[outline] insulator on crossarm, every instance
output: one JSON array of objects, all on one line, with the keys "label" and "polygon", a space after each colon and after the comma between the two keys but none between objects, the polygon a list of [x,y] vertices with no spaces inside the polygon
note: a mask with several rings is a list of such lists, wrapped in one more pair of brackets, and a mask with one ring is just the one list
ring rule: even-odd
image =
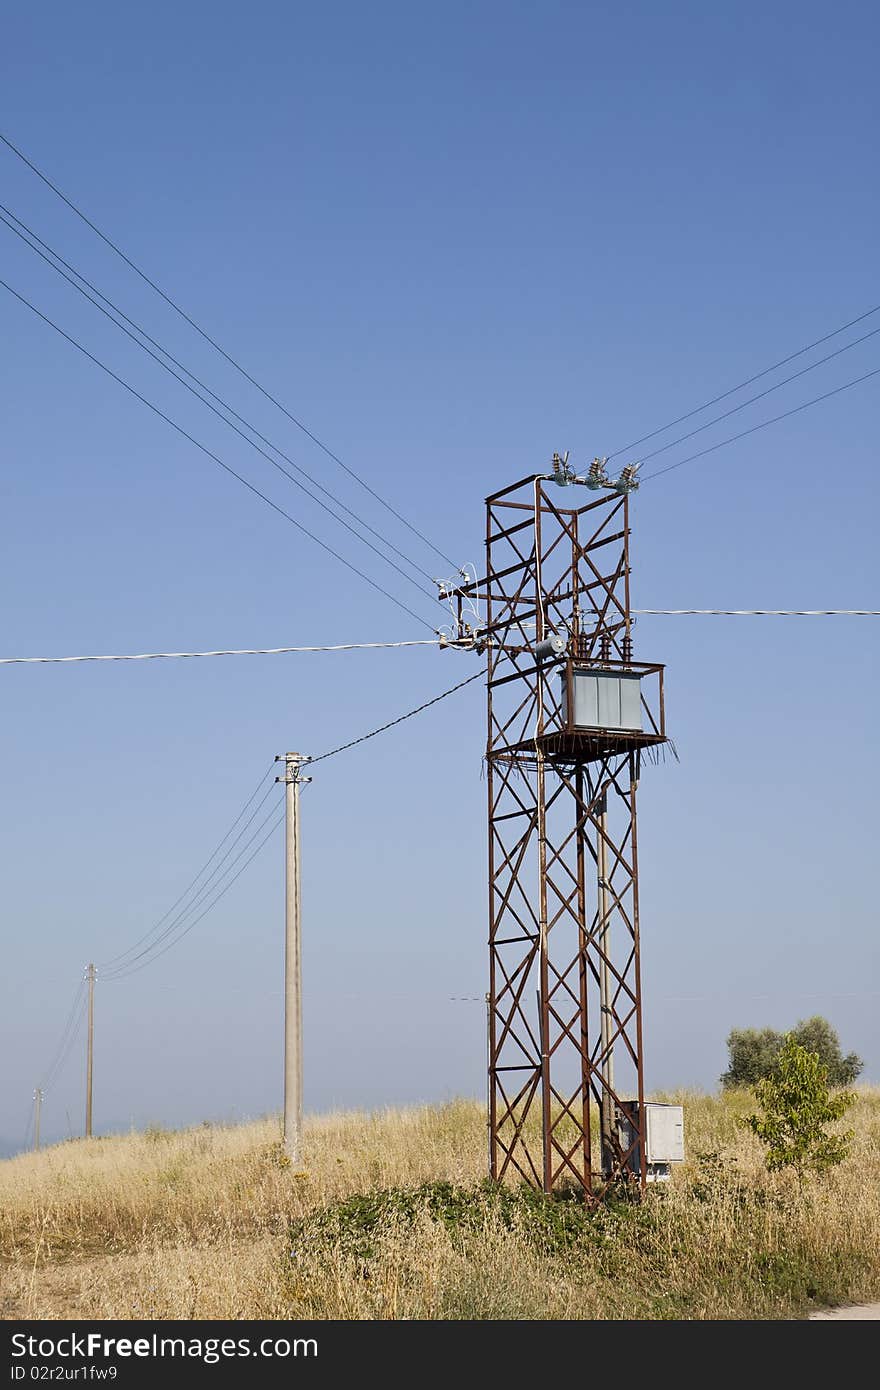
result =
[{"label": "insulator on crossarm", "polygon": [[586,479],[586,486],[592,490],[596,490],[608,485],[608,480],[606,472],[606,465],[607,459],[596,457],[591,464]]}]

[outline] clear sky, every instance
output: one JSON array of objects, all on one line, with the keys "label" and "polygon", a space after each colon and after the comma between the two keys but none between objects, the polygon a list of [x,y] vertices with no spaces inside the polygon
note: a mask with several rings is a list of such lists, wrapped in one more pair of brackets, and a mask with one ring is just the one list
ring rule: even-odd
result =
[{"label": "clear sky", "polygon": [[[664,423],[880,302],[877,274],[878,9],[865,3],[689,4],[157,4],[39,5],[8,11],[0,60],[1,128],[171,295],[323,440],[458,563],[480,562],[484,496],[569,448],[579,467]],[[878,1082],[876,621],[656,618],[637,623],[637,656],[668,662],[668,720],[682,761],[645,772],[639,802],[647,1085],[714,1087],[728,1029],[826,1014]],[[0,1029],[0,1137],[15,1147],[85,963],[124,950],[167,910],[215,845],[275,754],[292,747],[316,754],[413,706],[471,673],[470,655],[417,650],[128,665],[0,667],[4,979]],[[430,635],[199,453],[0,290],[2,655],[145,651],[391,640]],[[484,696],[479,682],[395,732],[320,766],[303,796],[306,1108],[373,1106],[483,1093],[486,966]],[[636,607],[876,607],[878,379],[643,486],[633,509]],[[97,985],[95,1123],[97,1130],[263,1114],[280,1104],[283,867],[279,836],[181,945],[130,979]],[[6,149],[0,148],[2,201],[283,449],[435,575],[444,565],[239,377]],[[0,275],[217,453],[432,624],[436,608],[272,470],[0,225]],[[880,366],[877,337],[647,465],[645,472]],[[49,1139],[82,1129],[83,1069],[79,1044],[43,1109]],[[878,315],[789,370],[879,325]]]}]

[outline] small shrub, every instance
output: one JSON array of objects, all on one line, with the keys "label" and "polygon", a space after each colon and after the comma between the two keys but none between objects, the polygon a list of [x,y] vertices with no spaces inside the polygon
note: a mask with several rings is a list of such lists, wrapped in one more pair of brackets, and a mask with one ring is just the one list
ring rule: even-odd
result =
[{"label": "small shrub", "polygon": [[362,1260],[372,1259],[381,1235],[393,1226],[414,1228],[424,1215],[444,1228],[459,1246],[484,1229],[490,1220],[508,1231],[518,1230],[535,1250],[543,1254],[560,1253],[591,1238],[594,1216],[577,1194],[560,1194],[551,1198],[526,1186],[514,1190],[487,1180],[475,1186],[462,1186],[443,1181],[426,1183],[414,1188],[396,1187],[357,1193],[290,1225],[290,1246],[295,1252],[305,1244],[326,1243]]},{"label": "small shrub", "polygon": [[767,1148],[765,1160],[769,1172],[793,1167],[801,1184],[808,1175],[821,1173],[841,1163],[846,1156],[853,1134],[851,1130],[841,1135],[828,1134],[826,1126],[839,1120],[855,1099],[852,1093],[844,1092],[834,1096],[829,1092],[827,1067],[821,1062],[817,1053],[808,1051],[797,1042],[793,1035],[787,1035],[780,1053],[778,1074],[761,1080],[753,1090],[764,1111],[763,1117],[754,1113],[743,1118],[741,1123],[755,1134]]}]

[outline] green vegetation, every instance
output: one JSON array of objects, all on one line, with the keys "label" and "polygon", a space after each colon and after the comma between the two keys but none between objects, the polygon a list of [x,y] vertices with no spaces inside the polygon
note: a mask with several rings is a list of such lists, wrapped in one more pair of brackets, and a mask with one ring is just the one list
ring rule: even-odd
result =
[{"label": "green vegetation", "polygon": [[774,1073],[757,1083],[755,1094],[764,1111],[763,1117],[753,1113],[743,1118],[742,1124],[753,1132],[766,1147],[766,1166],[770,1172],[792,1167],[801,1184],[808,1175],[823,1173],[845,1161],[854,1131],[839,1135],[828,1134],[826,1126],[839,1120],[856,1099],[853,1093],[840,1092],[832,1096],[829,1090],[828,1069],[820,1060],[818,1053],[809,1051],[790,1034],[784,1041]]},{"label": "green vegetation", "polygon": [[688,1160],[637,1203],[618,1191],[593,1210],[569,1194],[551,1200],[529,1188],[485,1181],[485,1111],[478,1102],[460,1101],[439,1107],[311,1117],[305,1125],[303,1170],[292,1169],[278,1146],[278,1121],[78,1140],[0,1163],[0,1306],[3,1318],[146,1319],[772,1319],[801,1317],[815,1306],[880,1299],[880,1090],[860,1087],[849,1118],[853,1133],[847,1159],[825,1170],[823,1182],[798,1183],[793,1167],[767,1171],[764,1142],[744,1121],[754,1107],[748,1091],[667,1096],[684,1105]]},{"label": "green vegetation", "polygon": [[443,1228],[457,1248],[464,1248],[469,1238],[482,1232],[490,1223],[507,1232],[518,1231],[534,1250],[553,1255],[585,1243],[596,1225],[595,1213],[590,1212],[573,1189],[548,1200],[542,1193],[525,1186],[515,1189],[487,1180],[473,1186],[462,1186],[443,1181],[423,1184],[415,1188],[398,1187],[356,1194],[292,1225],[290,1235],[292,1251],[298,1251],[304,1244],[331,1245],[364,1260],[374,1258],[384,1231],[414,1229],[424,1217]]},{"label": "green vegetation", "polygon": [[771,1029],[733,1029],[728,1037],[729,1067],[720,1079],[724,1088],[753,1087],[759,1082],[777,1074],[785,1038],[792,1037],[800,1046],[816,1054],[827,1070],[829,1086],[851,1086],[863,1069],[863,1062],[855,1053],[843,1054],[837,1033],[830,1023],[820,1015],[799,1021],[787,1035]]}]

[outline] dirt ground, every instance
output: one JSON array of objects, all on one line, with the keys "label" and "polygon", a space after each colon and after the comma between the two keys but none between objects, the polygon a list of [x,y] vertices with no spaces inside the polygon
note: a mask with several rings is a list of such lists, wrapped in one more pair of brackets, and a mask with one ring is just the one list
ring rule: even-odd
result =
[{"label": "dirt ground", "polygon": [[810,1320],[837,1320],[841,1319],[866,1320],[880,1320],[880,1302],[871,1304],[842,1306],[824,1311],[816,1312],[810,1315]]}]

